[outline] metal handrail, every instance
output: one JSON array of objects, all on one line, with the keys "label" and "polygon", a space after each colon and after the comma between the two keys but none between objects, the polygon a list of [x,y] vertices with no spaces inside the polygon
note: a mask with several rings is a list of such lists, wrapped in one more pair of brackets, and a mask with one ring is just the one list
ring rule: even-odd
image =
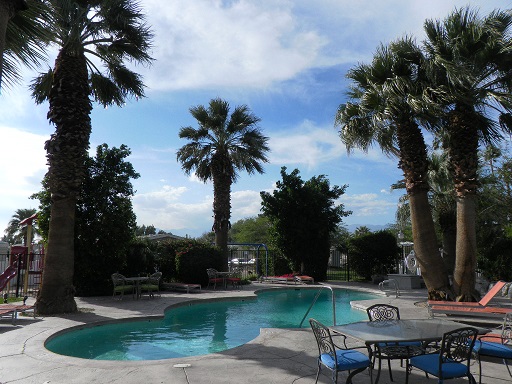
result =
[{"label": "metal handrail", "polygon": [[316,302],[318,298],[321,293],[323,288],[329,289],[331,292],[332,297],[333,317],[333,326],[337,325],[336,324],[336,315],[335,300],[335,296],[333,288],[330,286],[322,286],[317,293],[313,301],[308,309],[305,314],[300,323],[299,328],[301,328],[303,323],[313,306]]},{"label": "metal handrail", "polygon": [[384,285],[387,284],[389,285],[393,285],[395,292],[395,296],[397,299],[400,295],[399,287],[398,282],[394,279],[387,279],[389,280],[385,280],[379,283],[379,287],[381,291],[384,291]]}]

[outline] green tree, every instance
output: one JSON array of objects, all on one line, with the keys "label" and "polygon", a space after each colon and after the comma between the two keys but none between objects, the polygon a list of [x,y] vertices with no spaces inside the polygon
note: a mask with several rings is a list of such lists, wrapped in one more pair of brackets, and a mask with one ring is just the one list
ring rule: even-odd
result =
[{"label": "green tree", "polygon": [[493,157],[492,161],[484,162],[489,152],[488,148],[482,152],[482,169],[479,175],[481,182],[478,195],[477,233],[478,265],[484,276],[491,281],[496,280],[503,280],[508,281],[512,280],[512,272],[509,266],[512,262],[512,228],[510,214],[512,210],[512,159],[508,156],[500,156],[501,153],[510,153],[505,149],[495,148],[497,156]]},{"label": "green tree", "polygon": [[149,225],[147,226],[143,224],[142,226],[137,226],[136,231],[136,235],[139,236],[153,235],[156,234],[156,227],[155,229],[154,225]]},{"label": "green tree", "polygon": [[309,274],[318,281],[324,281],[326,277],[330,248],[330,235],[335,232],[343,217],[347,216],[352,213],[344,210],[343,204],[335,205],[336,200],[345,193],[346,186],[335,186],[331,187],[329,182],[324,175],[316,176],[305,182],[301,179],[297,168],[291,174],[286,174],[286,167],[282,167],[281,172],[282,180],[278,181],[276,185],[277,189],[271,194],[267,192],[260,192],[262,200],[262,210],[270,222],[271,228],[271,244],[282,253],[289,263],[293,271],[298,271]]},{"label": "green tree", "polygon": [[[152,33],[145,22],[144,14],[134,0],[97,0],[93,1],[71,0],[50,0],[54,21],[51,26],[52,41],[59,49],[54,68],[39,76],[31,85],[37,103],[49,101],[48,119],[55,125],[56,131],[45,144],[49,166],[48,184],[51,195],[51,209],[46,257],[42,284],[36,303],[38,314],[50,314],[76,312],[73,281],[74,265],[75,213],[77,201],[86,172],[85,165],[91,130],[91,119],[92,101],[96,101],[105,107],[114,104],[121,106],[129,96],[144,97],[144,87],[141,77],[125,66],[125,62],[148,64],[152,61],[147,51],[151,48]],[[101,72],[98,63],[104,64],[105,70]]]},{"label": "green tree", "polygon": [[20,62],[32,69],[46,59],[45,46],[49,38],[47,28],[48,23],[51,23],[51,14],[48,10],[48,2],[41,0],[0,0],[0,89],[10,85],[21,80],[20,75]]},{"label": "green tree", "polygon": [[[443,144],[448,152],[456,192],[457,214],[456,261],[454,275],[454,288],[459,301],[473,301],[479,294],[475,292],[476,252],[476,209],[478,182],[478,152],[479,142],[490,143],[500,140],[502,130],[510,134],[512,125],[512,106],[510,65],[512,56],[510,56],[512,15],[509,11],[494,11],[482,18],[469,7],[454,10],[444,21],[434,20],[426,20],[424,27],[427,36],[425,46],[431,67],[431,87],[424,95],[426,108],[430,108],[433,114],[441,115],[443,123],[441,127],[447,139]],[[493,119],[493,115],[499,115],[499,122]]]},{"label": "green tree", "polygon": [[230,235],[233,242],[238,243],[268,244],[269,229],[270,225],[268,218],[263,215],[259,215],[254,217],[239,220],[233,224],[230,231]]},{"label": "green tree", "polygon": [[[36,209],[17,209],[9,222],[7,227],[4,232],[6,236],[6,241],[10,244],[22,244],[27,245],[27,226],[20,226],[20,222],[25,219],[30,217],[36,213]],[[35,222],[34,229],[34,233],[37,233],[37,222]]]},{"label": "green tree", "polygon": [[[96,156],[92,158],[88,157],[85,162],[86,174],[81,186],[79,203],[77,207],[75,225],[75,262],[74,285],[79,296],[89,296],[109,293],[111,289],[110,275],[116,271],[120,271],[126,268],[126,257],[130,243],[135,236],[136,220],[131,201],[134,192],[131,180],[140,177],[130,162],[124,160],[130,155],[130,151],[124,144],[119,148],[109,148],[107,144],[103,144],[97,147]],[[47,182],[43,182],[43,190],[34,196],[40,201],[40,210],[39,221],[43,228],[48,231],[49,225],[49,215],[51,208],[50,193]],[[48,237],[46,232],[42,237]]]},{"label": "green tree", "polygon": [[252,113],[246,105],[237,106],[229,117],[230,108],[229,103],[219,98],[211,100],[207,109],[201,105],[190,108],[190,112],[200,125],[197,129],[189,126],[181,128],[179,134],[180,138],[190,141],[177,151],[177,158],[186,174],[194,173],[202,182],[213,181],[214,197],[213,205],[214,221],[212,229],[215,234],[215,243],[222,251],[225,256],[225,266],[227,270],[228,254],[228,232],[230,227],[231,207],[230,201],[232,184],[237,180],[239,171],[244,170],[250,174],[255,172],[264,173],[262,164],[268,161],[266,155],[269,149],[267,145],[268,138],[262,135],[256,124],[261,120]]},{"label": "green tree", "polygon": [[349,241],[349,245],[350,265],[356,272],[366,280],[371,280],[374,274],[384,275],[395,268],[398,256],[400,251],[397,245],[397,241],[394,235],[388,231],[379,231],[375,233],[365,233],[352,237]]},{"label": "green tree", "polygon": [[428,164],[427,149],[420,125],[427,123],[411,104],[411,99],[420,96],[428,85],[425,69],[425,58],[420,48],[408,37],[378,48],[371,64],[361,64],[350,70],[346,76],[353,81],[349,93],[350,101],[340,106],[334,123],[341,128],[339,133],[349,152],[356,147],[366,151],[376,142],[387,156],[398,156],[398,164],[404,175],[404,183],[408,197],[414,244],[417,257],[430,298],[445,298],[450,292],[449,280],[439,252],[435,228],[428,197],[429,186],[427,176]]}]

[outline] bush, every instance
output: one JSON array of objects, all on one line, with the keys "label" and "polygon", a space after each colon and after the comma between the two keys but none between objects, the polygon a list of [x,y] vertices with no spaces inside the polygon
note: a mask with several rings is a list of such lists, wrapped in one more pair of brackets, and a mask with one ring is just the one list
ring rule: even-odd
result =
[{"label": "bush", "polygon": [[208,268],[221,269],[223,264],[223,258],[220,249],[207,243],[201,242],[194,240],[184,240],[180,241],[174,241],[160,242],[158,250],[158,255],[156,261],[159,269],[163,274],[163,281],[177,281],[196,284],[207,285],[208,281],[206,270]]},{"label": "bush", "polygon": [[349,240],[349,259],[350,267],[366,280],[371,280],[372,275],[381,274],[386,274],[394,268],[397,259],[399,255],[400,250],[397,245],[395,236],[391,233],[387,231],[377,231],[379,232],[360,235]]}]

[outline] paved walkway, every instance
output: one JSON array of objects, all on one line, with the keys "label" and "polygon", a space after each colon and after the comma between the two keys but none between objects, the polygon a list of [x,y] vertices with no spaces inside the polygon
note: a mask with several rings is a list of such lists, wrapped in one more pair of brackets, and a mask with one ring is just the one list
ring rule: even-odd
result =
[{"label": "paved walkway", "polygon": [[[134,300],[128,297],[121,301],[106,297],[76,298],[80,312],[56,317],[21,317],[14,327],[7,318],[0,321],[0,384],[16,383],[33,384],[105,383],[112,384],[202,384],[216,383],[312,384],[315,380],[317,347],[310,329],[262,329],[259,337],[244,345],[221,353],[196,357],[150,361],[96,361],[63,356],[52,353],[44,348],[44,341],[54,333],[72,326],[132,317],[161,316],[166,308],[174,304],[189,300],[199,300],[222,297],[254,295],[253,291],[270,285],[257,283],[238,291],[210,291],[204,290],[200,293],[164,292],[161,298]],[[428,318],[427,308],[421,303],[426,301],[426,290],[403,292],[399,298],[383,295],[374,285],[344,283],[339,286],[359,289],[380,294],[379,300],[352,303],[361,310],[375,302],[388,303],[399,307],[403,318]],[[484,362],[484,376],[482,382],[488,384],[510,384],[512,380],[501,361]],[[419,370],[413,370],[410,380],[411,384],[436,383],[436,378],[427,379]],[[394,383],[405,383],[405,371],[398,361],[393,363]],[[369,375],[365,372],[355,376],[354,383],[370,383]],[[325,370],[325,375],[320,376],[319,383],[331,383],[329,373]],[[379,383],[384,384],[391,383],[384,368]],[[478,367],[474,364],[472,371],[478,381]],[[346,381],[346,373],[340,373],[339,383]],[[455,384],[468,382],[466,380],[450,380]]]}]

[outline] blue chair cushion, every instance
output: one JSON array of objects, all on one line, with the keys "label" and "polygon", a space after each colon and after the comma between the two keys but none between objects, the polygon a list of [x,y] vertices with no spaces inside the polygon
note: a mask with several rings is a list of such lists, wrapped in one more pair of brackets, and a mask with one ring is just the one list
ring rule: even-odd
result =
[{"label": "blue chair cushion", "polygon": [[337,363],[337,370],[351,370],[355,369],[368,367],[370,365],[370,361],[368,357],[364,354],[360,352],[353,350],[336,350],[336,362],[332,355],[325,353],[320,356],[320,359],[323,364],[332,370],[334,370]]},{"label": "blue chair cushion", "polygon": [[496,357],[507,359],[512,359],[512,347],[498,343],[492,342],[481,341],[477,341],[475,344],[474,350],[481,355],[487,356]]},{"label": "blue chair cushion", "polygon": [[439,354],[427,354],[414,357],[410,358],[410,365],[411,365],[420,369],[439,378],[447,379],[466,376],[468,371],[467,365],[460,363],[447,361],[441,365],[442,372],[439,372]]}]

